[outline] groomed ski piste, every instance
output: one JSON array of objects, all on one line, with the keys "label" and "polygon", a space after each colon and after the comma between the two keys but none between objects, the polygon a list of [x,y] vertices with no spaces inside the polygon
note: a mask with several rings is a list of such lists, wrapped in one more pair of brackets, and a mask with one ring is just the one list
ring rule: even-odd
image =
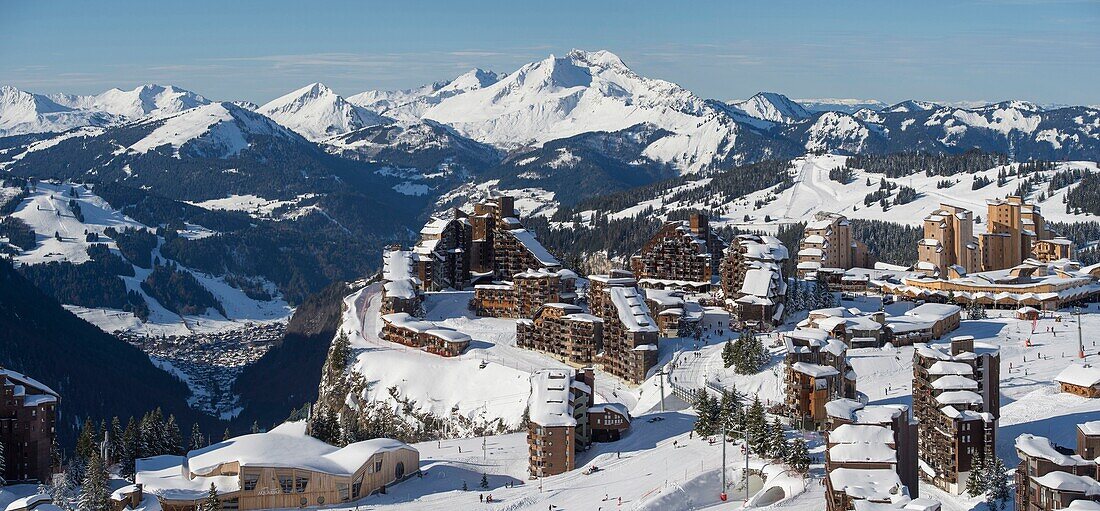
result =
[{"label": "groomed ski piste", "polygon": [[[621,510],[740,509],[746,503],[741,483],[745,458],[739,443],[727,444],[727,502],[720,501],[722,447],[692,434],[695,412],[672,392],[672,384],[694,389],[706,384],[728,388],[774,403],[783,399],[782,347],[774,343],[775,333],[765,336],[772,358],[757,375],[738,375],[722,366],[721,348],[735,333],[719,332],[729,318],[720,310],[706,310],[703,338],[698,345],[691,339],[661,339],[660,364],[667,369],[665,412],[660,412],[660,389],[656,376],[634,387],[597,370],[596,401],[624,403],[634,416],[630,432],[619,442],[599,443],[578,456],[576,470],[556,476],[529,480],[526,433],[420,442],[422,475],[391,486],[386,495],[374,495],[339,509],[504,509]],[[425,320],[461,331],[474,338],[470,348],[460,357],[444,358],[378,339],[380,292],[375,284],[347,296],[343,330],[349,334],[354,353],[354,369],[366,377],[374,399],[391,400],[385,389],[394,384],[422,409],[445,414],[453,412],[473,419],[498,417],[517,425],[530,391],[528,379],[536,369],[567,366],[546,354],[515,347],[515,320],[475,317],[466,308],[470,292],[427,293]],[[1016,319],[1010,311],[991,310],[989,319],[963,320],[960,328],[947,336],[968,335],[1001,348],[1002,413],[997,439],[998,453],[1011,469],[1019,462],[1012,443],[1020,433],[1043,435],[1061,445],[1074,445],[1076,424],[1100,418],[1100,402],[1059,392],[1053,377],[1077,360],[1077,318],[1069,311],[1059,311],[1060,320],[1045,318],[1033,323]],[[749,455],[749,466],[766,474],[765,481],[749,478],[749,508],[818,511],[824,507],[823,440],[819,434],[788,432],[788,436],[802,434],[815,461],[805,478],[772,461]],[[873,404],[910,403],[913,347],[850,349],[848,355],[858,377],[857,389]],[[942,501],[944,511],[969,511],[985,509],[980,499],[950,495],[922,482],[919,494]],[[1100,309],[1094,304],[1080,314],[1082,332],[1100,329]],[[857,296],[841,304],[868,311],[880,309],[879,298]],[[1084,338],[1089,362],[1097,359],[1096,341]],[[888,313],[900,314],[913,304],[901,302],[887,306]],[[802,311],[778,329],[789,330],[806,315]],[[480,488],[481,474],[486,474],[490,487]],[[494,503],[479,502],[478,496],[492,495]]]},{"label": "groomed ski piste", "polygon": [[[105,229],[112,227],[118,230],[137,229],[153,232],[155,228],[141,223],[115,209],[86,186],[69,183],[54,183],[42,181],[37,183],[34,191],[18,207],[12,216],[24,222],[36,232],[36,246],[14,257],[17,264],[37,264],[66,261],[78,264],[88,261],[87,247],[94,243],[104,243],[112,252],[122,257],[115,242],[103,234]],[[70,311],[107,332],[128,332],[146,335],[184,335],[203,332],[218,332],[242,327],[247,323],[285,322],[293,310],[279,295],[270,301],[255,300],[217,276],[179,266],[193,275],[225,308],[225,317],[211,308],[203,315],[180,315],[167,309],[141,289],[141,283],[153,270],[133,265],[134,277],[120,276],[128,289],[140,293],[149,306],[150,314],[146,321],[141,321],[131,313],[107,308],[91,308],[65,304]],[[216,233],[200,226],[188,224],[180,236],[192,238],[202,238]],[[83,216],[83,222],[69,208],[69,199],[76,201]],[[158,247],[153,250],[153,256],[165,261],[170,259],[161,254]],[[85,239],[88,233],[100,234],[99,240],[90,242]],[[69,197],[70,188],[77,190],[78,197]],[[274,286],[268,283],[269,290],[276,294]]]}]

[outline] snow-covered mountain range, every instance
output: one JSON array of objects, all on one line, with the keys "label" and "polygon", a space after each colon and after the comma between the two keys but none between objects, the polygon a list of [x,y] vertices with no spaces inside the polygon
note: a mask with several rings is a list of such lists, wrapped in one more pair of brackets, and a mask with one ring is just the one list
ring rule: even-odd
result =
[{"label": "snow-covered mountain range", "polygon": [[372,111],[352,104],[321,83],[314,83],[275,99],[259,107],[256,111],[295,131],[310,140],[317,141],[361,128],[384,123],[385,119]]}]

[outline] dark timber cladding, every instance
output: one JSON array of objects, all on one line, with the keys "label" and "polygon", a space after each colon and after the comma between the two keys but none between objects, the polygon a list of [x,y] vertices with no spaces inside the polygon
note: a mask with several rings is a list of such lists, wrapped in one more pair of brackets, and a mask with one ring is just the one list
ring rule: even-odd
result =
[{"label": "dark timber cladding", "polygon": [[686,289],[701,291],[708,290],[713,278],[717,274],[726,242],[710,228],[708,218],[701,214],[692,214],[688,221],[668,221],[630,260],[630,267],[643,287]]},{"label": "dark timber cladding", "polygon": [[926,469],[921,471],[922,478],[949,492],[961,494],[976,457],[995,453],[995,438],[999,413],[999,353],[996,347],[982,343],[975,343],[971,336],[953,337],[949,346],[916,343],[914,352],[912,393],[914,414],[919,422],[919,457]]},{"label": "dark timber cladding", "polygon": [[47,386],[30,377],[0,367],[0,440],[3,444],[4,470],[3,477],[8,483],[37,481],[50,482],[51,469],[50,452],[56,437],[55,427],[59,395]]}]

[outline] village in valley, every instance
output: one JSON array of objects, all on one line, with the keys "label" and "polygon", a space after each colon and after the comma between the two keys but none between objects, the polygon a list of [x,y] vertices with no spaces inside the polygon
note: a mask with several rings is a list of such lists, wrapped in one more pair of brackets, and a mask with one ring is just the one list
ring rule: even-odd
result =
[{"label": "village in valley", "polygon": [[[1100,366],[1095,364],[1100,266],[1083,267],[1073,260],[1074,244],[1048,229],[1039,208],[1015,196],[989,202],[984,233],[968,209],[944,204],[924,219],[917,261],[910,267],[877,263],[842,215],[821,210],[806,226],[796,252],[766,233],[744,233],[724,240],[702,212],[663,225],[637,254],[603,274],[580,275],[549,252],[519,218],[513,196],[496,194],[438,214],[425,224],[414,246],[391,245],[381,255],[382,270],[346,298],[340,333],[328,355],[344,361],[332,370],[360,386],[334,385],[336,402],[394,401],[410,413],[446,418],[436,440],[411,445],[395,440],[345,441],[344,411],[318,403],[299,421],[177,454],[131,459],[131,481],[108,479],[115,508],[196,510],[215,498],[223,509],[317,506],[423,509],[460,501],[463,508],[546,505],[564,509],[694,509],[725,505],[840,510],[956,510],[984,501],[990,510],[1100,509]],[[57,393],[26,375],[2,372],[7,404],[18,425],[4,430],[36,448],[7,454],[9,480],[47,480]],[[52,506],[48,490],[6,504],[7,511],[25,511]],[[101,463],[119,461],[106,438]]]}]

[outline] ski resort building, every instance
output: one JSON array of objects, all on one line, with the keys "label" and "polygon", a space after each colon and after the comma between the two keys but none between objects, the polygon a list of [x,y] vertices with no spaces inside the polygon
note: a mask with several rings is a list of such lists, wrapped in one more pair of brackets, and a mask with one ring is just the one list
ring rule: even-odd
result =
[{"label": "ski resort building", "polygon": [[884,312],[864,312],[854,308],[833,307],[811,310],[806,319],[797,324],[799,328],[807,328],[823,330],[830,336],[840,340],[849,347],[855,348],[870,347],[881,347],[885,340],[885,325],[886,318]]},{"label": "ski resort building", "polygon": [[399,246],[390,246],[383,253],[382,281],[383,285],[381,308],[383,314],[402,312],[414,315],[418,313],[422,300],[422,281],[416,277],[416,257],[412,251],[401,250]]},{"label": "ski resort building", "polygon": [[1078,302],[1087,300],[1100,294],[1100,285],[1095,281],[1100,274],[1100,268],[1095,265],[1083,269],[1077,262],[1062,260],[1051,263],[1044,263],[1030,259],[1019,265],[1008,269],[966,274],[946,279],[917,275],[902,277],[899,282],[883,282],[882,292],[910,299],[944,303],[950,300],[965,305],[976,303],[981,306],[1014,310],[1026,305],[1042,310],[1056,310]]},{"label": "ski resort building", "polygon": [[531,396],[528,404],[530,419],[528,428],[529,470],[532,477],[544,477],[563,473],[575,469],[576,453],[587,449],[591,442],[591,430],[587,418],[588,408],[594,405],[593,395],[594,377],[591,369],[576,372],[568,369],[548,369],[536,372],[531,378]]},{"label": "ski resort building", "polygon": [[591,314],[586,314],[580,306],[562,303],[548,303],[539,308],[532,319],[518,319],[516,325],[516,342],[517,346],[553,354],[572,364],[587,365],[597,363],[597,355],[603,347],[603,320]]},{"label": "ski resort building", "polygon": [[354,443],[338,448],[309,436],[304,422],[282,424],[269,432],[241,436],[190,452],[185,456],[161,456],[137,460],[135,482],[142,485],[144,492],[156,495],[164,511],[196,511],[201,509],[212,483],[216,485],[223,508],[240,510],[320,507],[355,501],[386,488],[419,471],[419,453],[415,448],[396,440],[380,438]]},{"label": "ski resort building", "polygon": [[981,235],[982,270],[989,271],[1015,267],[1030,257],[1045,262],[1072,258],[1073,244],[1067,239],[1058,237],[1047,226],[1038,205],[1028,203],[1018,196],[1009,196],[1003,199],[987,200],[987,232]]},{"label": "ski resort building", "polygon": [[887,338],[894,346],[912,345],[918,343],[927,343],[933,340],[942,338],[959,327],[961,318],[961,307],[953,304],[927,303],[917,306],[899,315],[885,318]]},{"label": "ski resort building", "polygon": [[849,221],[844,215],[821,211],[816,213],[814,219],[807,224],[799,247],[797,271],[800,278],[816,278],[819,271],[828,269],[840,272],[855,267],[871,267],[871,260],[867,246],[853,237]]},{"label": "ski resort building", "polygon": [[668,221],[630,260],[630,267],[642,288],[679,289],[694,291],[708,291],[714,276],[718,275],[719,264],[727,244],[709,225],[708,217],[697,213],[691,215],[688,221]]},{"label": "ski resort building", "polygon": [[514,208],[514,197],[500,196],[473,205],[471,213],[456,208],[449,218],[434,218],[423,227],[419,243],[412,250],[416,257],[416,274],[425,289],[463,288],[473,283],[484,283],[511,279],[517,274],[530,270],[561,270],[561,263],[541,245],[531,232],[524,229]]},{"label": "ski resort building", "polygon": [[1055,380],[1059,385],[1062,392],[1074,394],[1088,398],[1100,398],[1100,366],[1096,366],[1089,364],[1072,364],[1057,375]]},{"label": "ski resort building", "polygon": [[924,218],[923,224],[924,236],[918,243],[918,261],[915,269],[931,277],[944,278],[954,277],[981,270],[981,255],[979,242],[973,231],[974,216],[970,210],[960,207],[941,203],[939,208]]},{"label": "ski resort building", "polygon": [[919,422],[918,449],[922,478],[942,489],[957,494],[963,493],[967,478],[976,458],[994,453],[1000,398],[999,379],[1000,359],[998,349],[988,344],[975,343],[971,335],[952,338],[949,346],[917,344],[914,351],[912,395],[914,415]]},{"label": "ski resort building", "polygon": [[635,286],[635,280],[620,273],[590,276],[589,307],[592,313],[603,320],[603,353],[600,359],[604,370],[613,375],[631,382],[639,383],[647,377],[649,369],[657,364],[659,329],[648,308],[643,292]]},{"label": "ski resort building", "polygon": [[[911,418],[909,407],[901,404],[879,405],[867,405],[853,399],[841,398],[827,402],[828,426],[827,441],[828,445],[849,444],[855,447],[839,449],[835,452],[828,448],[826,456],[826,467],[863,468],[882,468],[878,466],[869,467],[861,465],[873,461],[859,458],[861,444],[884,444],[893,450],[896,459],[895,470],[911,497],[919,497],[919,486],[917,442],[917,423]],[[889,431],[888,438],[876,427]],[[842,433],[832,434],[840,428]],[[853,427],[842,429],[843,425]]]},{"label": "ski resort building", "polygon": [[572,303],[576,297],[576,274],[570,270],[564,269],[552,270],[544,269],[528,270],[515,274],[511,281],[507,281],[475,285],[473,304],[474,311],[479,316],[517,318],[532,318],[545,303]]},{"label": "ski resort building", "polygon": [[37,481],[43,483],[50,481],[51,469],[51,448],[56,438],[56,424],[60,395],[44,384],[30,377],[17,372],[0,368],[0,441],[3,445],[3,479],[9,483]]},{"label": "ski resort building", "polygon": [[[1079,500],[1100,501],[1100,484],[1096,480],[1097,464],[1095,460],[1084,457],[1080,437],[1077,451],[1056,445],[1047,438],[1030,434],[1022,434],[1015,439],[1015,446],[1020,462],[1015,471],[1016,489],[1016,509],[1022,511],[1048,511],[1066,509],[1071,502]],[[1079,434],[1083,425],[1077,427]]]},{"label": "ski resort building", "polygon": [[856,397],[856,377],[846,357],[847,346],[842,342],[827,335],[823,330],[805,329],[784,336],[785,347],[786,387],[785,405],[792,420],[800,429],[823,429],[828,420],[826,404],[831,400]]},{"label": "ski resort building", "polygon": [[788,258],[788,251],[781,241],[771,236],[739,235],[731,246],[724,251],[720,266],[720,280],[726,309],[735,314],[739,321],[746,323],[773,325],[782,320],[787,283],[782,272],[783,265]]},{"label": "ski resort building", "polygon": [[667,337],[690,337],[700,330],[699,324],[703,317],[703,308],[696,302],[686,301],[684,291],[655,289],[644,289],[645,301],[651,312],[652,316],[656,321],[662,336]]},{"label": "ski resort building", "polygon": [[[1077,425],[1077,452],[1083,457],[1088,460],[1096,460],[1100,459],[1100,420],[1082,423]],[[1097,461],[1098,465],[1098,479],[1100,479],[1100,461]]]},{"label": "ski resort building", "polygon": [[458,356],[467,349],[471,341],[470,336],[458,331],[428,322],[419,320],[404,312],[382,315],[383,325],[380,334],[381,339],[424,350],[430,353],[446,357]]},{"label": "ski resort building", "polygon": [[420,241],[413,249],[417,257],[416,262],[417,275],[426,289],[435,291],[450,288],[461,289],[469,285],[470,273],[468,249],[472,241],[470,222],[456,209],[452,219],[433,218],[422,228]]}]

